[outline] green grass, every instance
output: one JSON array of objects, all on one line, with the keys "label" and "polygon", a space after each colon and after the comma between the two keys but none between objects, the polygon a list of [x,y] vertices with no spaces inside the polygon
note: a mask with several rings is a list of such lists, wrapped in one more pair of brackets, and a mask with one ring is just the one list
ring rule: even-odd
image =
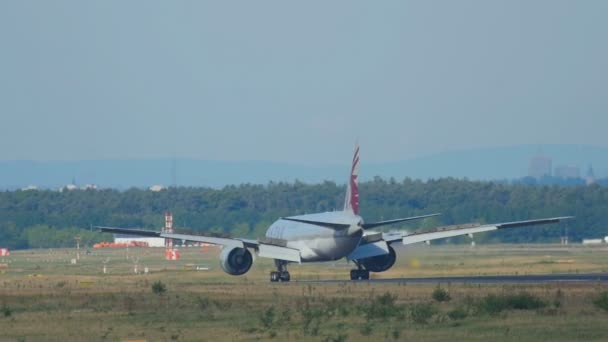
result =
[{"label": "green grass", "polygon": [[[523,284],[501,285],[449,284],[436,285],[359,283],[347,281],[333,284],[301,283],[270,283],[267,278],[273,263],[258,258],[250,273],[242,277],[226,276],[217,265],[217,251],[202,252],[199,248],[182,249],[182,261],[165,261],[161,249],[130,249],[128,259],[125,250],[93,250],[73,266],[69,261],[74,255],[74,250],[57,250],[15,251],[4,263],[10,264],[0,277],[0,340],[16,341],[119,340],[178,341],[268,340],[365,341],[370,339],[439,341],[452,340],[482,341],[605,340],[605,324],[608,314],[603,308],[606,287],[596,284]],[[472,250],[467,246],[432,246],[400,251],[401,257],[394,269],[377,277],[454,275],[459,274],[511,274],[519,264],[518,272],[550,273],[575,267],[581,271],[601,271],[606,268],[606,249],[566,248],[558,246],[486,246]],[[292,279],[346,279],[350,268],[341,262],[318,265],[290,265]],[[138,260],[138,270],[149,268],[149,274],[133,274],[134,260]],[[210,271],[197,271],[196,266],[210,267]],[[102,274],[104,261],[109,274]]]}]

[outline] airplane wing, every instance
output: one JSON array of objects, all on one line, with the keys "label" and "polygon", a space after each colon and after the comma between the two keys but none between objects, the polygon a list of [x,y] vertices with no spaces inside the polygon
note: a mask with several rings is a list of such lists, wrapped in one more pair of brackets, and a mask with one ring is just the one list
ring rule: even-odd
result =
[{"label": "airplane wing", "polygon": [[200,242],[229,247],[236,247],[240,248],[249,247],[257,247],[257,242],[250,240],[246,240],[227,238],[212,237],[186,234],[166,233],[146,230],[136,229],[131,229],[107,227],[96,227],[103,232],[134,235],[140,236],[155,237],[189,241]]},{"label": "airplane wing", "polygon": [[260,242],[256,240],[233,238],[224,238],[185,234],[167,233],[137,229],[131,229],[107,227],[96,227],[103,232],[112,233],[164,238],[180,240],[206,243],[223,246],[229,248],[253,248],[258,252],[258,256],[301,263],[300,253],[299,250],[291,248],[281,245],[279,241]]},{"label": "airplane wing", "polygon": [[573,216],[568,216],[564,217],[560,217],[501,223],[480,225],[482,224],[468,224],[439,227],[433,229],[429,231],[408,233],[383,233],[383,240],[390,244],[400,241],[405,245],[421,242],[427,242],[432,240],[472,234],[489,231],[527,226],[547,224],[560,222],[560,221],[573,218]]},{"label": "airplane wing", "polygon": [[369,229],[385,225],[388,225],[401,222],[415,220],[442,215],[439,213],[434,213],[436,214],[431,214],[412,217],[403,218],[395,219],[384,221],[369,223],[364,223],[361,225],[363,229]]}]

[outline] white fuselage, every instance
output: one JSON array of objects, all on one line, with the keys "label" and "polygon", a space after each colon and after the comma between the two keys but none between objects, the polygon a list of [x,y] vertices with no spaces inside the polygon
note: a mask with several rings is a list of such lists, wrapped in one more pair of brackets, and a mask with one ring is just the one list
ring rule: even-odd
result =
[{"label": "white fuselage", "polygon": [[338,212],[329,212],[289,217],[291,218],[311,221],[344,224],[348,224],[349,228],[341,228],[337,229],[313,224],[297,222],[281,219],[274,222],[269,228],[266,233],[267,238],[283,240],[286,244],[286,247],[299,250],[302,262],[326,261],[337,260],[347,256],[358,246],[363,234],[363,229],[360,227],[363,222],[360,216],[347,211],[342,211]]}]

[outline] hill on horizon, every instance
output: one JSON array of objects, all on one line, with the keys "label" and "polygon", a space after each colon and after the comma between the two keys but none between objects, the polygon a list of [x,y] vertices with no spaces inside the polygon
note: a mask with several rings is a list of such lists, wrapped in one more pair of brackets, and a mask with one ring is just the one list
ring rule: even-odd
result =
[{"label": "hill on horizon", "polygon": [[[168,185],[222,187],[227,185],[248,183],[263,184],[270,182],[292,182],[296,180],[308,183],[316,183],[328,180],[342,184],[346,181],[349,167],[347,163],[331,165],[301,165],[283,162],[261,161],[219,161],[163,158],[143,160],[95,160],[73,161],[0,161],[0,188],[12,190],[34,185],[40,188],[59,188],[75,181],[77,185],[95,184],[102,188],[111,188],[148,187],[152,185]],[[360,178],[363,182],[377,176],[401,180],[405,178],[424,179],[447,177],[464,178],[475,180],[509,180],[527,176],[530,159],[540,153],[552,159],[553,168],[562,165],[579,166],[582,177],[586,174],[588,166],[592,165],[597,178],[608,176],[608,147],[569,145],[521,145],[514,146],[448,151],[402,161],[378,162],[365,163],[365,152],[361,155]]]}]

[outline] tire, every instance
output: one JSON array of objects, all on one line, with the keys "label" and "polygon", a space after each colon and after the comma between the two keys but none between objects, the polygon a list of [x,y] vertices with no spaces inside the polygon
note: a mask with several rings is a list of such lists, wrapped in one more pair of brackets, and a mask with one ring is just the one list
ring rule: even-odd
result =
[{"label": "tire", "polygon": [[351,280],[368,280],[369,278],[369,271],[364,269],[360,270],[359,269],[355,269],[350,271],[350,276]]}]

